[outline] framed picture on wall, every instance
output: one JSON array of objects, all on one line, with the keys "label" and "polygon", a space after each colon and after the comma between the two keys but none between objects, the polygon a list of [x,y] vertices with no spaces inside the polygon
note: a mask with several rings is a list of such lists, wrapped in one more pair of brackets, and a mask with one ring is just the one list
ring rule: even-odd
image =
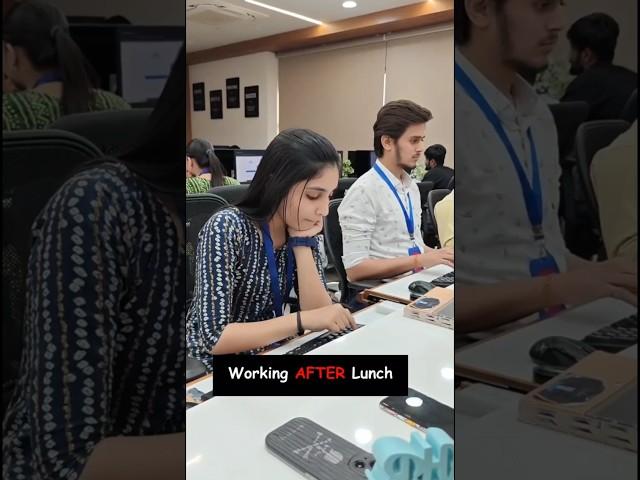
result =
[{"label": "framed picture on wall", "polygon": [[206,109],[205,100],[205,84],[206,83],[202,82],[192,84],[193,103],[193,107],[194,111],[203,111]]},{"label": "framed picture on wall", "polygon": [[245,113],[245,117],[249,118],[252,117],[259,117],[259,88],[256,84],[256,86],[248,86],[244,88],[244,97]]},{"label": "framed picture on wall", "polygon": [[232,78],[226,79],[227,108],[240,108],[239,82],[239,77]]},{"label": "framed picture on wall", "polygon": [[222,90],[212,90],[209,92],[210,100],[210,115],[211,119],[223,119],[223,97]]}]

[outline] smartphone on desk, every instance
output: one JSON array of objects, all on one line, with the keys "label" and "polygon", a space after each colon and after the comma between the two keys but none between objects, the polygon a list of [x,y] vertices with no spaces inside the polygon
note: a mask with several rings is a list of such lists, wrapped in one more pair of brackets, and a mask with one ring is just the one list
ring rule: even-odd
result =
[{"label": "smartphone on desk", "polygon": [[306,477],[318,480],[366,480],[365,470],[373,468],[374,458],[371,454],[307,418],[299,417],[291,420],[268,434],[265,440],[267,449],[273,454]]},{"label": "smartphone on desk", "polygon": [[447,406],[409,387],[407,396],[392,396],[384,398],[380,403],[381,408],[387,412],[399,418],[409,425],[422,431],[426,431],[427,428],[434,427],[440,428],[446,432],[452,438],[454,438],[454,410]]}]

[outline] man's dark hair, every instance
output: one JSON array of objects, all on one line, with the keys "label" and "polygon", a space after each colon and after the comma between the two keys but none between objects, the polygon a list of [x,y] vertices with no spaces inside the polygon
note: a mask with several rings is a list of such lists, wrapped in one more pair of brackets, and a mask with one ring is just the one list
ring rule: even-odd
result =
[{"label": "man's dark hair", "polygon": [[598,56],[598,62],[611,63],[614,57],[619,31],[618,23],[611,17],[604,13],[593,13],[577,20],[569,29],[567,33],[567,37],[573,48],[579,51],[589,48]]},{"label": "man's dark hair", "polygon": [[[454,0],[454,40],[455,44],[460,46],[465,45],[469,42],[471,35],[471,22],[467,13],[465,5],[465,0]],[[490,0],[494,2],[497,11],[501,11],[502,8],[506,0]]]},{"label": "man's dark hair", "polygon": [[424,153],[427,161],[432,160],[436,162],[438,166],[443,166],[446,154],[446,149],[443,145],[435,144],[430,146],[426,149]]},{"label": "man's dark hair", "polygon": [[373,127],[374,135],[374,149],[377,156],[382,158],[384,151],[381,141],[382,136],[386,135],[395,140],[399,139],[411,125],[426,123],[434,117],[429,110],[409,100],[397,100],[385,104],[378,112],[376,121]]}]

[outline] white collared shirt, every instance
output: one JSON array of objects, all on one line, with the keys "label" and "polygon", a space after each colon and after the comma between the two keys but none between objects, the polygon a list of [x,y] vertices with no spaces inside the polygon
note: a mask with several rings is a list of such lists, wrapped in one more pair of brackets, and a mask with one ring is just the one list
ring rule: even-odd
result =
[{"label": "white collared shirt", "polygon": [[[506,280],[531,277],[529,267],[530,261],[541,256],[541,248],[534,240],[518,176],[504,145],[481,110],[457,82],[455,92],[456,144],[456,189],[458,193],[456,200],[456,283],[477,284],[495,283]],[[553,256],[561,272],[566,270],[566,249],[558,220],[560,166],[558,156],[556,127],[548,106],[522,78],[518,76],[514,89],[514,104],[501,92],[456,49],[455,60],[471,79],[497,114],[517,154],[530,182],[532,173],[531,154],[527,133],[530,127],[537,152],[542,193],[545,247]]]},{"label": "white collared shirt", "polygon": [[[382,259],[395,258],[408,255],[408,249],[414,245],[407,230],[407,226],[403,212],[396,197],[387,184],[372,167],[354,183],[348,190],[338,209],[343,241],[343,261],[345,268],[351,268],[366,259]],[[421,209],[420,192],[415,182],[404,172],[401,180],[396,177],[378,161],[376,163],[382,170],[393,185],[408,212],[407,193],[411,199],[414,223],[414,240],[422,253],[425,249],[421,232]]]}]

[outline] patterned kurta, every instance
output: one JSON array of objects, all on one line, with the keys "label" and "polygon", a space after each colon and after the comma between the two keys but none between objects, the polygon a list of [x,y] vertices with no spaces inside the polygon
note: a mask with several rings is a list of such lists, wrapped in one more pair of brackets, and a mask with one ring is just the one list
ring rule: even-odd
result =
[{"label": "patterned kurta", "polygon": [[3,478],[12,480],[77,479],[97,443],[106,438],[120,435],[141,436],[184,431],[184,408],[185,336],[184,327],[185,277],[183,248],[179,245],[176,226],[164,205],[122,164],[106,163],[78,174],[64,184],[34,222],[34,239],[28,265],[27,298],[20,377],[3,422]]},{"label": "patterned kurta", "polygon": [[[3,131],[33,129],[44,129],[63,116],[61,98],[45,93],[31,90],[8,93],[2,95],[3,118]],[[132,108],[122,98],[112,93],[100,90],[95,90],[95,96],[89,107],[89,111],[124,110]]]},{"label": "patterned kurta", "polygon": [[[196,252],[196,274],[194,296],[187,317],[187,346],[189,355],[202,361],[208,371],[212,369],[214,359],[211,351],[218,341],[226,325],[235,322],[250,322],[274,319],[270,277],[266,255],[258,226],[247,216],[235,207],[228,207],[213,215],[201,229]],[[287,250],[285,246],[275,252],[281,291],[285,291]],[[315,247],[312,252],[323,284],[325,280],[319,250]],[[296,268],[294,266],[293,285],[298,295]]]}]

